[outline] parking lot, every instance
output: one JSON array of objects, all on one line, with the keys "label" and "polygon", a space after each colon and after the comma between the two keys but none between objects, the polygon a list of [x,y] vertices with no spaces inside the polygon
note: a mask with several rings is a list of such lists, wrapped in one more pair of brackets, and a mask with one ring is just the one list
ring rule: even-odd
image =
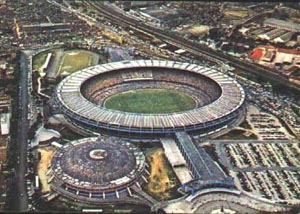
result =
[{"label": "parking lot", "polygon": [[247,120],[252,129],[253,132],[257,135],[259,140],[285,140],[295,138],[289,134],[289,133],[276,117],[270,114],[265,112],[261,112],[258,108],[252,105],[250,105],[248,109]]},{"label": "parking lot", "polygon": [[259,198],[263,198],[282,203],[299,203],[300,197],[300,143],[295,140],[290,141],[288,140],[249,140],[229,141],[213,141],[216,147],[216,151],[222,163],[229,169],[229,174],[235,178],[235,184],[241,189]]}]

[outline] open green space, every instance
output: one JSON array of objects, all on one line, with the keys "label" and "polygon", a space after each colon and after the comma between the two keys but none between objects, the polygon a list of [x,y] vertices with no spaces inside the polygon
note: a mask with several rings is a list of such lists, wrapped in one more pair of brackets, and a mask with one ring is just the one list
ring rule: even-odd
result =
[{"label": "open green space", "polygon": [[80,51],[74,51],[72,52],[65,52],[62,58],[61,63],[59,67],[59,72],[57,72],[61,75],[68,75],[74,72],[87,67],[98,64],[98,60],[95,60],[95,56],[92,52]]},{"label": "open green space", "polygon": [[42,52],[33,57],[33,61],[32,66],[33,64],[33,70],[37,70],[41,68],[44,64],[46,60],[47,56],[49,52],[50,51],[46,51]]},{"label": "open green space", "polygon": [[104,104],[106,108],[125,112],[146,113],[154,114],[157,113],[167,113],[180,112],[190,110],[195,108],[196,104],[193,98],[181,92],[168,90],[164,89],[138,89],[136,90],[132,90],[113,95],[107,98]]}]

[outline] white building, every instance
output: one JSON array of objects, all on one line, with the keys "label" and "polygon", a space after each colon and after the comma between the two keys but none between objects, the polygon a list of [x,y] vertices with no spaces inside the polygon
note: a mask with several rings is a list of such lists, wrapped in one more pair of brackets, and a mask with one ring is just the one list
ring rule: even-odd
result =
[{"label": "white building", "polygon": [[10,126],[10,115],[12,114],[8,113],[2,113],[4,114],[0,114],[0,121],[1,135],[7,135],[9,134]]}]

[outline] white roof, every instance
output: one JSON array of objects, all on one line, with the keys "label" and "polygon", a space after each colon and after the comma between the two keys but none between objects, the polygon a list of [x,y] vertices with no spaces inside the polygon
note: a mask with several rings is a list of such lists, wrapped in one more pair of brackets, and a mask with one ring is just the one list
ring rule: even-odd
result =
[{"label": "white roof", "polygon": [[[193,64],[170,61],[148,60],[138,60],[136,61],[126,61],[97,65],[74,73],[65,78],[57,87],[57,97],[62,107],[75,115],[88,120],[96,126],[100,123],[103,124],[118,124],[122,127],[151,128],[167,128],[184,127],[213,121],[230,114],[240,108],[244,101],[245,97],[244,91],[237,81],[211,68]],[[153,66],[157,67],[158,65],[161,67],[180,69],[184,72],[192,72],[200,74],[209,78],[216,82],[222,88],[222,93],[220,97],[212,103],[202,107],[183,112],[168,114],[142,114],[121,112],[103,108],[85,99],[80,92],[80,87],[84,81],[96,75],[112,71],[116,69],[125,68],[149,67]]]}]

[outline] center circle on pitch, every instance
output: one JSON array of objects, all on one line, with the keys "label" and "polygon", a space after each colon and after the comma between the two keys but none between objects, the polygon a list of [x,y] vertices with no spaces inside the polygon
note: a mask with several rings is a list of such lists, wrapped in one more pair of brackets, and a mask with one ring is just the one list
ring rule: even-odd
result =
[{"label": "center circle on pitch", "polygon": [[89,157],[92,159],[97,160],[104,160],[107,155],[107,154],[106,150],[102,149],[94,149],[95,150],[91,150],[89,153]]}]

